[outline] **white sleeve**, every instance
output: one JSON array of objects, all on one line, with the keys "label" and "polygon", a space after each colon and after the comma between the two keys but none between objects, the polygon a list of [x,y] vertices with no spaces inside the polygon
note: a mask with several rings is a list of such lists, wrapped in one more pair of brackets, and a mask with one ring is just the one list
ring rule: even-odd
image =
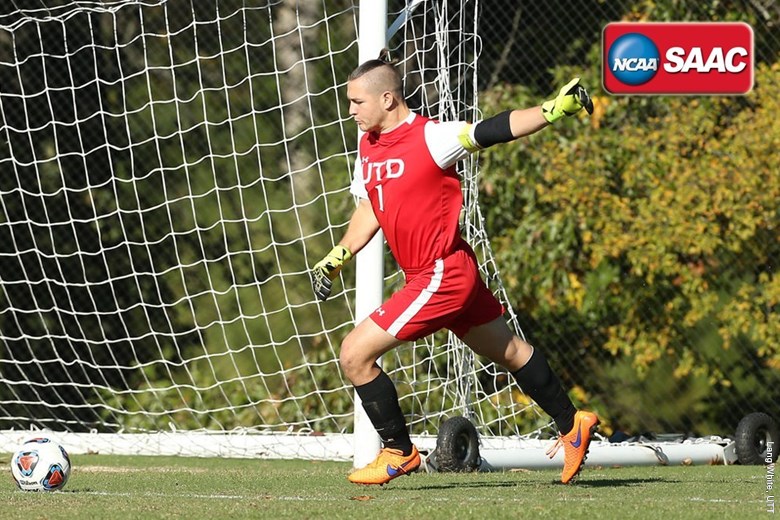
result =
[{"label": "white sleeve", "polygon": [[464,145],[468,140],[461,139],[464,136],[470,136],[473,141],[473,129],[475,125],[459,121],[438,123],[431,121],[425,124],[425,140],[432,157],[440,168],[445,169],[465,158],[477,149],[466,148]]},{"label": "white sleeve", "polygon": [[368,194],[366,190],[364,180],[363,182],[362,160],[360,154],[358,153],[353,172],[352,180],[350,186],[350,193],[359,198],[364,199],[368,199]]}]

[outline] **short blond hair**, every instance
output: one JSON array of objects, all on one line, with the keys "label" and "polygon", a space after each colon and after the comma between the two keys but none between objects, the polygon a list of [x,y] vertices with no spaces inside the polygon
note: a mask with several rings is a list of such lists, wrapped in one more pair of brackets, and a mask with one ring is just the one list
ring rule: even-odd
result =
[{"label": "short blond hair", "polygon": [[371,88],[376,91],[380,92],[389,91],[400,100],[404,101],[402,76],[396,67],[394,61],[385,60],[386,53],[385,49],[379,58],[366,61],[353,70],[348,77],[348,81],[352,81],[364,77],[368,81]]}]

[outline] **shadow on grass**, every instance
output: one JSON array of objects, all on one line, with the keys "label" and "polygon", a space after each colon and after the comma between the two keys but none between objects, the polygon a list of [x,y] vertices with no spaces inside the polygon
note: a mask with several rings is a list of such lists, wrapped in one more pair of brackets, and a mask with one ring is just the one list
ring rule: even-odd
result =
[{"label": "shadow on grass", "polygon": [[[478,488],[484,489],[487,488],[508,488],[522,486],[524,483],[516,480],[506,481],[479,481],[463,481],[416,486],[412,489],[417,490],[432,490],[455,489]],[[411,490],[411,488],[407,488],[406,490]],[[401,490],[400,488],[396,488],[397,490]]]},{"label": "shadow on grass", "polygon": [[[573,487],[611,488],[646,486],[656,484],[672,484],[677,483],[681,481],[659,478],[614,478],[610,479],[600,479],[580,480],[569,486],[556,480],[547,482],[550,486]],[[415,486],[413,490],[433,490],[479,488],[506,488],[544,485],[544,482],[526,480],[513,479],[497,481],[493,480],[487,481],[483,480],[475,481],[462,481]],[[395,488],[399,491],[408,491],[412,488]]]},{"label": "shadow on grass", "polygon": [[[609,479],[579,479],[571,486],[578,487],[592,487],[596,488],[603,487],[630,487],[657,484],[671,484],[680,483],[681,481],[677,480],[658,478],[613,478]],[[564,486],[565,485],[559,482],[554,483]]]}]

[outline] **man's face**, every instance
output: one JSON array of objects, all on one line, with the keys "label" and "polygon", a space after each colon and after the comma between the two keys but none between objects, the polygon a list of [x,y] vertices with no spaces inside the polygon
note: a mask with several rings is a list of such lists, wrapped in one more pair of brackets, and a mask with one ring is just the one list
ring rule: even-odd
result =
[{"label": "man's face", "polygon": [[387,113],[385,109],[385,93],[378,93],[373,89],[371,89],[369,84],[364,75],[347,83],[347,96],[349,100],[349,113],[354,119],[360,129],[365,132],[378,132],[382,130]]}]

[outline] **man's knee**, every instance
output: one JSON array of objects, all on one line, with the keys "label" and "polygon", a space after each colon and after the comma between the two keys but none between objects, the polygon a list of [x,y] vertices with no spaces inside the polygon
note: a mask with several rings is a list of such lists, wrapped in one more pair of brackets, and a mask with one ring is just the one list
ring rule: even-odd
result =
[{"label": "man's knee", "polygon": [[354,365],[354,356],[352,344],[349,335],[341,342],[339,358],[339,362],[342,369],[344,373],[348,376],[350,371]]},{"label": "man's knee", "polygon": [[505,356],[506,360],[504,366],[511,371],[514,371],[519,369],[526,365],[532,354],[534,349],[532,346],[518,336],[514,335],[507,348]]},{"label": "man's knee", "polygon": [[342,370],[349,380],[354,381],[356,377],[371,366],[372,362],[366,359],[353,335],[355,334],[348,334],[342,342],[340,352],[339,360]]},{"label": "man's knee", "polygon": [[371,321],[365,320],[346,336],[342,342],[339,359],[342,370],[348,379],[355,385],[363,384],[374,378],[379,371],[377,361],[383,353],[397,346],[398,341]]}]

